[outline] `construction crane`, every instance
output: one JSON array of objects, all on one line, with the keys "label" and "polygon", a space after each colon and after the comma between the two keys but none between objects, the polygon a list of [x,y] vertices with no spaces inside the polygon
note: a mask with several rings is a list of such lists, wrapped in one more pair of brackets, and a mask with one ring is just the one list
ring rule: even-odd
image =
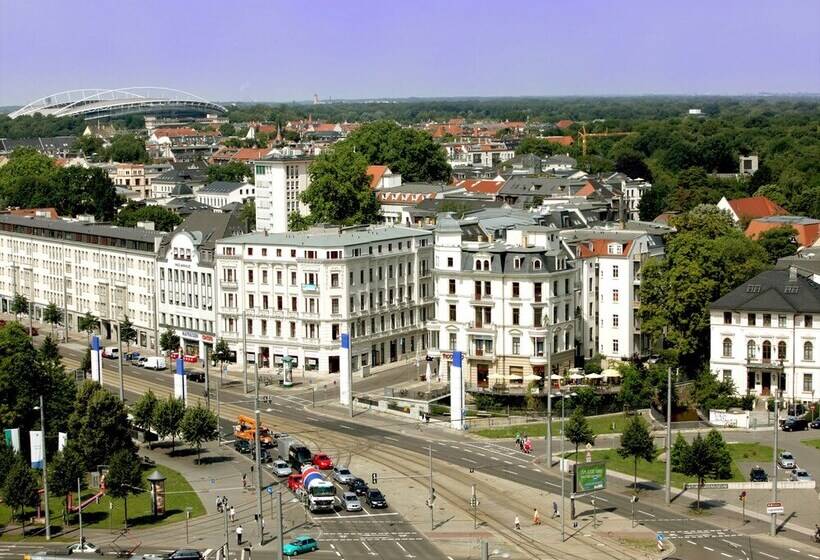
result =
[{"label": "construction crane", "polygon": [[607,130],[603,132],[590,133],[586,132],[585,126],[583,126],[580,132],[579,130],[578,136],[581,141],[582,151],[582,155],[587,156],[587,139],[591,137],[603,137],[626,136],[634,133],[632,132],[610,132]]}]

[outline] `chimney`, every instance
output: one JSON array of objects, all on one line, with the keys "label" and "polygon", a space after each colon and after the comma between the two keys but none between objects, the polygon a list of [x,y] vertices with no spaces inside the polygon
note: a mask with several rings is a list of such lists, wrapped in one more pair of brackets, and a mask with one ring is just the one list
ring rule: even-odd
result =
[{"label": "chimney", "polygon": [[789,272],[789,281],[792,282],[796,282],[797,280],[797,268],[794,266],[789,266],[788,270]]}]

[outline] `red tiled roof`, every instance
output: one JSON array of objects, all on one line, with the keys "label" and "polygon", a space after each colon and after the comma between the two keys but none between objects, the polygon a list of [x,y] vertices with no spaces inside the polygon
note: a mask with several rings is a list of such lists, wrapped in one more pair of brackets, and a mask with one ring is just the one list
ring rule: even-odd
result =
[{"label": "red tiled roof", "polygon": [[548,136],[544,138],[550,142],[559,144],[564,146],[568,146],[573,145],[574,141],[573,137],[569,136]]},{"label": "red tiled roof", "polygon": [[197,131],[192,128],[188,127],[180,127],[178,128],[158,128],[154,130],[154,135],[157,137],[168,137],[195,136],[197,135]]},{"label": "red tiled roof", "polygon": [[458,187],[464,188],[466,192],[485,194],[498,194],[498,193],[504,184],[504,181],[492,180],[463,180],[454,185]]},{"label": "red tiled roof", "polygon": [[788,215],[787,211],[766,197],[762,196],[752,197],[728,200],[730,206],[738,217],[745,218],[755,218],[778,215]]},{"label": "red tiled roof", "polygon": [[557,122],[556,125],[559,129],[564,129],[570,127],[575,122],[569,119],[562,119]]},{"label": "red tiled roof", "polygon": [[59,218],[56,208],[50,207],[45,208],[35,208],[15,209],[9,210],[9,214],[16,216],[29,217],[35,217],[38,212],[47,212],[50,218],[55,219]]},{"label": "red tiled roof", "polygon": [[[627,257],[631,249],[632,241],[625,242],[621,242],[605,239],[592,239],[594,240],[585,241],[579,244],[580,252],[580,257],[585,258],[594,256],[623,257]],[[615,243],[623,246],[622,254],[609,254],[609,245]]]},{"label": "red tiled roof", "polygon": [[820,237],[820,221],[816,221],[808,224],[793,224],[781,222],[770,222],[753,219],[745,231],[745,235],[750,238],[754,239],[766,231],[780,227],[792,227],[797,233],[797,243],[802,247],[811,247]]},{"label": "red tiled roof", "polygon": [[575,193],[577,197],[578,196],[587,197],[595,192],[595,188],[592,183],[588,181],[584,185],[580,190]]},{"label": "red tiled roof", "polygon": [[255,130],[260,133],[271,134],[277,134],[277,126],[273,124],[259,124]]},{"label": "red tiled roof", "polygon": [[371,189],[375,189],[379,184],[382,178],[388,169],[388,167],[383,165],[369,165],[366,172],[371,179],[370,185]]}]

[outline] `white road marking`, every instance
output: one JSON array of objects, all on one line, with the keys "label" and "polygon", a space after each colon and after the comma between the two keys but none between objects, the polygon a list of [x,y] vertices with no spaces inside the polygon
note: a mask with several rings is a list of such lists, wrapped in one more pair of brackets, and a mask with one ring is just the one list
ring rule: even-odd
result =
[{"label": "white road marking", "polygon": [[544,483],[551,486],[560,488],[560,485],[558,484],[546,481],[544,481]]},{"label": "white road marking", "polygon": [[460,448],[458,446],[450,445],[451,448],[456,450],[460,450]]},{"label": "white road marking", "polygon": [[477,464],[477,461],[475,461],[471,459],[467,458],[463,458],[462,460],[473,464]]},{"label": "white road marking", "polygon": [[758,552],[758,554],[771,558],[775,560],[779,560],[779,557],[763,552]]},{"label": "white road marking", "polygon": [[796,553],[800,553],[801,551],[797,549],[791,548],[789,548],[789,550]]},{"label": "white road marking", "polygon": [[729,541],[725,539],[720,539],[724,542],[736,548],[739,548],[740,546],[740,545],[731,541]]},{"label": "white road marking", "polygon": [[509,474],[515,475],[519,474],[516,472],[511,470],[503,469],[503,472],[505,472]]},{"label": "white road marking", "polygon": [[711,552],[714,552],[714,549],[711,548],[706,546],[703,546],[703,548]]},{"label": "white road marking", "polygon": [[512,465],[513,463],[509,461],[506,461],[505,459],[504,463],[508,465]]},{"label": "white road marking", "polygon": [[692,545],[697,545],[697,543],[691,540],[687,540],[686,542]]},{"label": "white road marking", "polygon": [[406,548],[405,548],[398,542],[396,542],[397,546],[404,552],[405,552],[405,556],[408,558],[415,558],[415,556],[409,553]]},{"label": "white road marking", "polygon": [[807,553],[809,557],[816,559],[820,559],[820,557],[817,556],[809,553]]},{"label": "white road marking", "polygon": [[638,510],[638,512],[653,518],[657,517],[656,516],[650,513],[643,510]]},{"label": "white road marking", "polygon": [[343,424],[339,424],[339,427],[350,430],[351,430],[355,429],[351,427]]},{"label": "white road marking", "polygon": [[372,550],[367,543],[363,542],[361,544],[367,549],[368,553],[368,555],[375,556],[377,553]]},{"label": "white road marking", "polygon": [[729,554],[722,552],[721,551],[721,555],[725,557],[731,558],[733,557]]},{"label": "white road marking", "polygon": [[209,548],[204,551],[203,556],[207,558],[208,556],[212,551],[213,550]]},{"label": "white road marking", "polygon": [[384,436],[384,439],[391,441],[398,442],[400,441],[396,438],[395,438],[388,436]]},{"label": "white road marking", "polygon": [[596,496],[596,500],[599,500],[608,503],[609,501],[609,500],[605,498],[600,496]]}]

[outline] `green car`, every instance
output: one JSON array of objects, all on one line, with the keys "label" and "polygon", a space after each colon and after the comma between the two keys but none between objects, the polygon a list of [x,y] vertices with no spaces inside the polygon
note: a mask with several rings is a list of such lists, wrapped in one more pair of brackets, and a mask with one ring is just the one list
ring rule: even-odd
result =
[{"label": "green car", "polygon": [[283,549],[283,553],[288,556],[293,556],[314,551],[319,549],[318,542],[314,538],[304,535],[298,537],[294,540],[284,545]]}]

